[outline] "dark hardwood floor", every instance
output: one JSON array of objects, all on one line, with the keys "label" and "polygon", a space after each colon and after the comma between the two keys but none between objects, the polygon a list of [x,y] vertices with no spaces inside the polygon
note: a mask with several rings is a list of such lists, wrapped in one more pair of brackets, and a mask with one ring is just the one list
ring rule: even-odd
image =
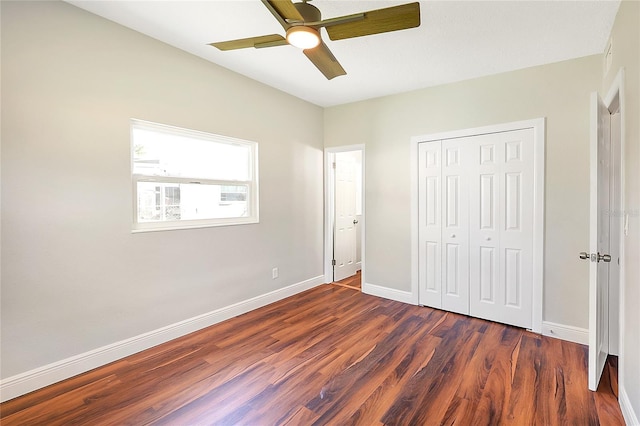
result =
[{"label": "dark hardwood floor", "polygon": [[197,425],[384,425],[565,425],[624,425],[617,401],[616,361],[611,359],[598,393],[587,390],[587,350],[584,346],[533,334],[520,329],[423,307],[412,306],[367,295],[339,285],[324,285],[0,405],[1,425],[118,425],[122,424]]},{"label": "dark hardwood floor", "polygon": [[338,285],[357,290],[361,290],[361,271],[357,271],[355,275],[333,283],[333,284]]}]

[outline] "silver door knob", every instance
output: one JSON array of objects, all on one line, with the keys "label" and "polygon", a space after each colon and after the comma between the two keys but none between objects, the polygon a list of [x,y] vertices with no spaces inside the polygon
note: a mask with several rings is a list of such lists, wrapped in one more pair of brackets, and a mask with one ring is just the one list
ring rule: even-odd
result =
[{"label": "silver door knob", "polygon": [[451,234],[451,238],[455,238],[457,236],[455,234]]},{"label": "silver door knob", "polygon": [[612,257],[608,254],[601,254],[599,253],[595,254],[591,254],[584,252],[579,253],[579,258],[585,260],[589,260],[589,259],[593,262],[599,262],[603,261],[603,262],[607,263],[611,262]]},{"label": "silver door knob", "polygon": [[358,220],[355,220],[354,218],[353,223],[354,225],[358,224]]},{"label": "silver door knob", "polygon": [[602,254],[598,253],[597,256],[598,262],[603,261],[607,263],[611,262],[611,256],[607,254]]}]

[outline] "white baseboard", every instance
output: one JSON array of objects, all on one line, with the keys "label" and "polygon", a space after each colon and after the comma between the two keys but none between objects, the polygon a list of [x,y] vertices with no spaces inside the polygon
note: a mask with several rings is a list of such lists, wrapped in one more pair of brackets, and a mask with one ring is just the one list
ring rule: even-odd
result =
[{"label": "white baseboard", "polygon": [[542,333],[543,335],[585,345],[588,345],[589,334],[587,329],[554,323],[553,322],[543,321],[542,326]]},{"label": "white baseboard", "polygon": [[131,338],[117,342],[4,379],[0,383],[0,403],[27,393],[85,372],[141,351],[147,349],[261,307],[320,285],[324,283],[324,276],[318,276],[229,306],[228,306],[176,323]]},{"label": "white baseboard", "polygon": [[362,292],[367,294],[397,301],[409,304],[417,305],[417,299],[411,292],[403,291],[368,283],[362,283]]},{"label": "white baseboard", "polygon": [[628,426],[640,426],[640,421],[638,415],[635,413],[628,395],[624,386],[620,386],[618,398],[622,413],[625,421]]}]

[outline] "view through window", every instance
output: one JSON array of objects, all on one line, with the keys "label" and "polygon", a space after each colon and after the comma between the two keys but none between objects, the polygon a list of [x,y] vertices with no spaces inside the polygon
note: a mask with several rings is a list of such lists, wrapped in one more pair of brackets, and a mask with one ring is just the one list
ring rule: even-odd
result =
[{"label": "view through window", "polygon": [[135,213],[134,230],[153,230],[225,225],[258,222],[257,143],[217,135],[137,120],[132,120],[132,173],[135,197]]}]

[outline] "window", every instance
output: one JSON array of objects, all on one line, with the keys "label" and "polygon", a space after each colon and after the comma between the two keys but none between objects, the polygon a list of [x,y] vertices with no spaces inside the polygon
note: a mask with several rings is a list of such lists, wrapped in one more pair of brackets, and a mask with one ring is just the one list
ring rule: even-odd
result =
[{"label": "window", "polygon": [[132,148],[132,174],[134,197],[134,231],[159,230],[254,223],[258,223],[257,143],[216,135],[137,120],[132,120],[131,128]]}]

